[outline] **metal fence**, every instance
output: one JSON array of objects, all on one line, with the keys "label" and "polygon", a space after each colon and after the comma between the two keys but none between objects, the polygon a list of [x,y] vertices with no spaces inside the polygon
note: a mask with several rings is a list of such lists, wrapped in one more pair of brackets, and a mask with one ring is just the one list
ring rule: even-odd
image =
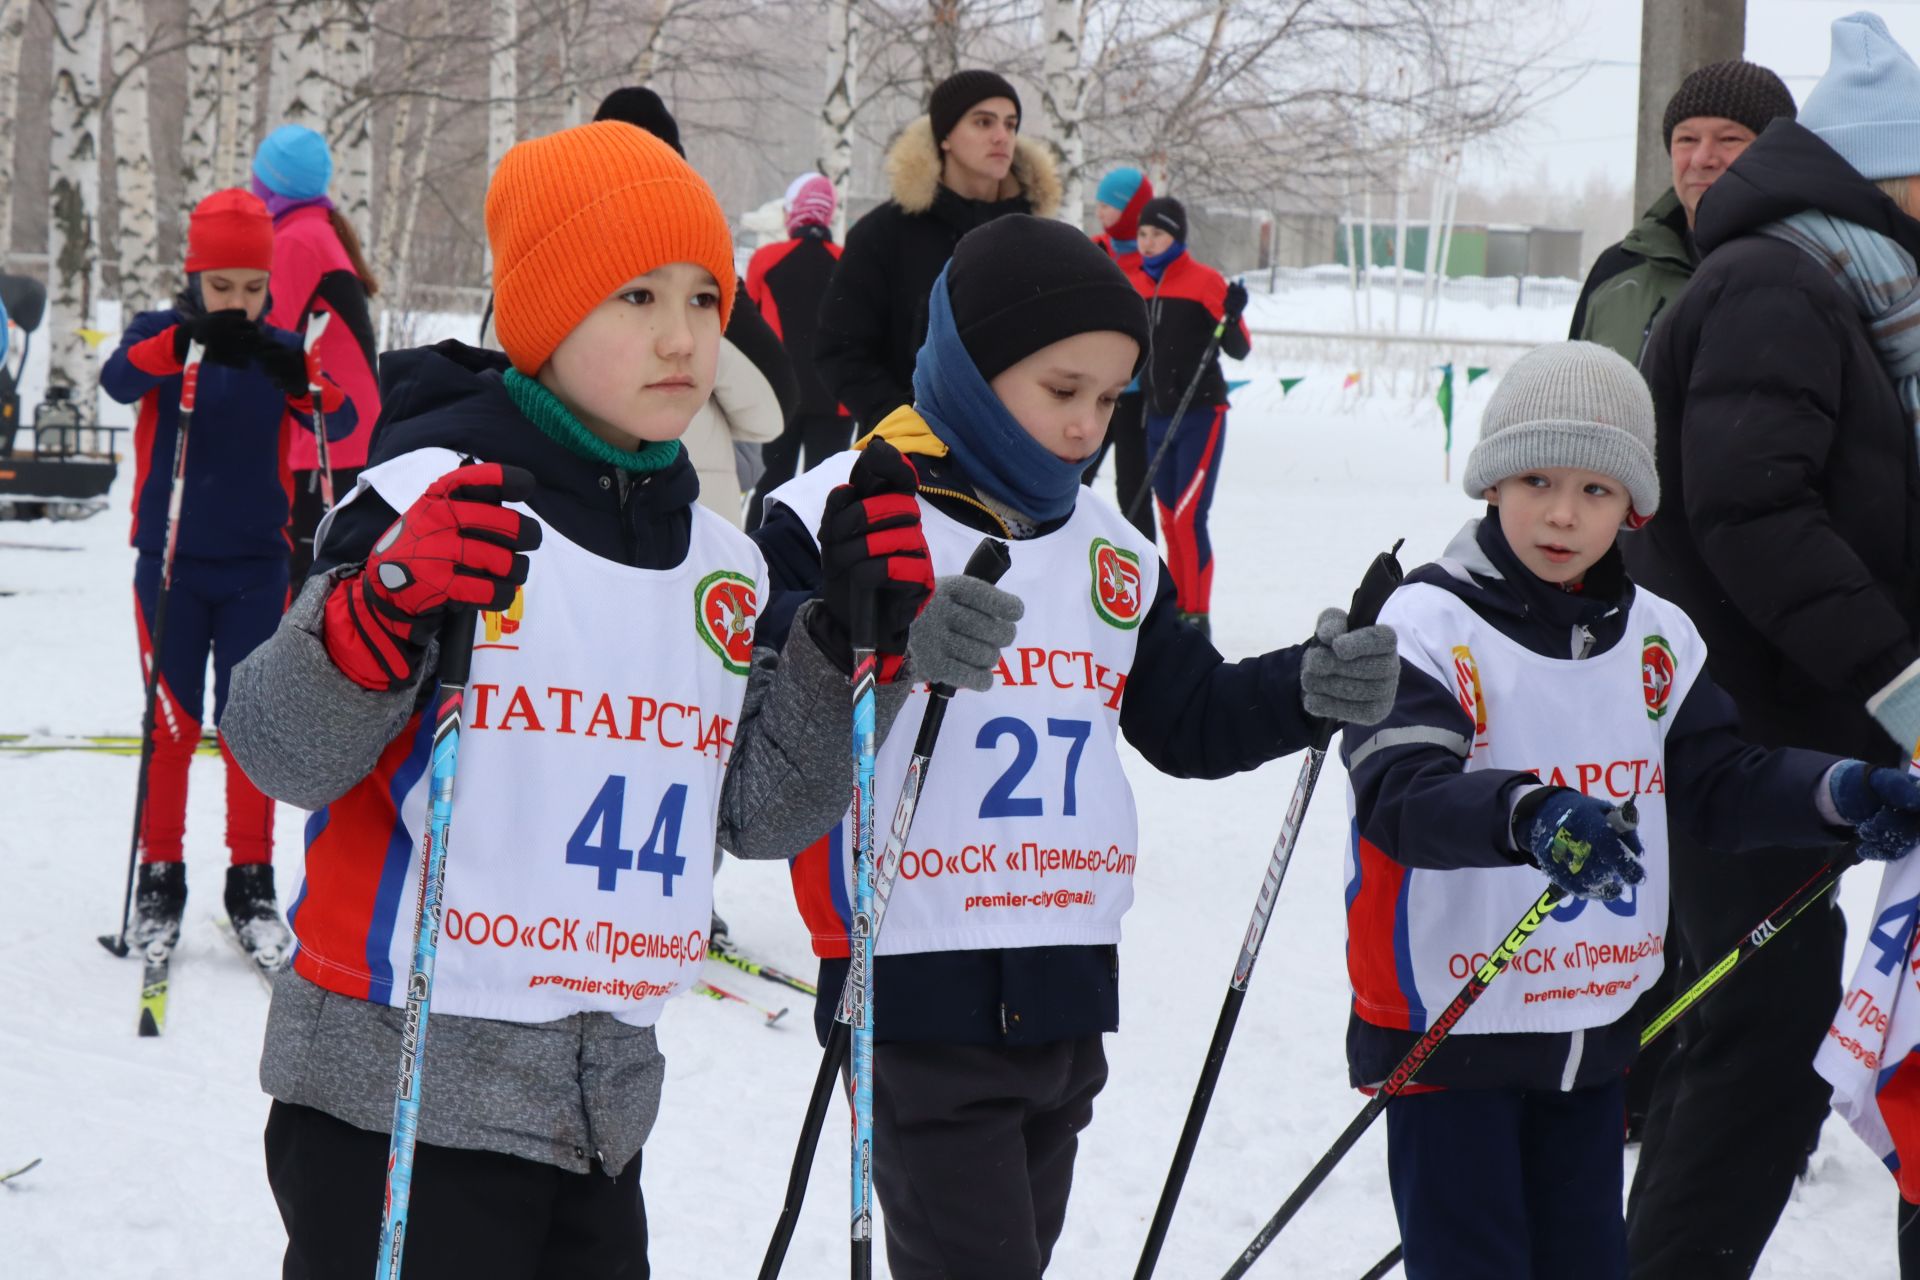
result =
[{"label": "metal fence", "polygon": [[[1446,301],[1475,302],[1491,306],[1513,306],[1548,310],[1573,306],[1579,295],[1581,283],[1572,279],[1516,276],[1512,277],[1444,277],[1439,284],[1439,296]],[[1351,277],[1345,267],[1322,266],[1307,268],[1274,268],[1266,273],[1267,290],[1275,295],[1302,289],[1352,289]],[[1426,281],[1422,272],[1409,269],[1404,274],[1402,286],[1408,299],[1420,298]],[[1376,267],[1363,284],[1378,290],[1392,291],[1394,277],[1393,269]]]}]

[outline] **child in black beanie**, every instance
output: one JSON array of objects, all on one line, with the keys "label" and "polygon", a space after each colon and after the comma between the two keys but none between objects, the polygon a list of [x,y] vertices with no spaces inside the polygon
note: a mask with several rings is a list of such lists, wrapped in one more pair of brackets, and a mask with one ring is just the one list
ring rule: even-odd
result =
[{"label": "child in black beanie", "polygon": [[[894,1277],[1040,1277],[1064,1223],[1077,1138],[1107,1077],[1102,1037],[1118,1028],[1117,949],[1138,849],[1133,797],[1119,760],[1122,735],[1156,767],[1179,776],[1222,777],[1305,747],[1320,717],[1369,723],[1389,708],[1399,672],[1391,632],[1375,626],[1348,633],[1341,610],[1322,612],[1314,641],[1229,664],[1180,616],[1153,548],[1112,506],[1077,482],[1145,350],[1146,307],[1119,269],[1077,229],[1057,221],[1016,214],[965,235],[929,298],[929,331],[914,373],[915,398],[849,451],[774,491],[758,539],[775,593],[760,627],[771,636],[822,583],[816,530],[862,448],[878,436],[901,451],[939,583],[925,616],[947,609],[990,676],[952,701],[876,945],[874,1171]],[[825,1037],[847,969],[849,846],[843,828],[793,860],[795,894],[822,962],[816,1029]],[[880,750],[876,813],[892,813],[927,694],[919,691]],[[956,576],[984,534],[1011,541],[1012,567],[996,587]],[[910,647],[906,679],[925,658]]]}]

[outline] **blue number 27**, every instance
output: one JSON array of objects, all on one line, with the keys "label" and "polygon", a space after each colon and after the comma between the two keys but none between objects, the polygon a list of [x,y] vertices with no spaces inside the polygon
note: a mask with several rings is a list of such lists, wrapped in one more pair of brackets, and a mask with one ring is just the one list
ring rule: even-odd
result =
[{"label": "blue number 27", "polygon": [[[976,737],[976,748],[994,751],[1003,738],[1014,738],[1016,753],[1013,762],[987,792],[978,810],[981,818],[1042,816],[1045,804],[1041,798],[1013,794],[1033,768],[1038,756],[1038,736],[1029,724],[1009,715],[986,721]],[[1070,743],[1065,764],[1061,813],[1065,816],[1077,815],[1077,770],[1092,729],[1091,721],[1050,718],[1047,722],[1048,737],[1064,739]]]}]

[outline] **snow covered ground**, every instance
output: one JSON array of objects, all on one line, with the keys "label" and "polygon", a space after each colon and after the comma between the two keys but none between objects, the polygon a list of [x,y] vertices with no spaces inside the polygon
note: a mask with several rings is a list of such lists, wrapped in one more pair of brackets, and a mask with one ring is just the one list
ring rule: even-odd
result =
[{"label": "snow covered ground", "polygon": [[[0,1273],[23,1280],[75,1276],[216,1280],[276,1275],[283,1233],[262,1171],[261,1134],[267,1103],[254,1081],[266,996],[214,928],[223,864],[220,765],[196,760],[188,832],[192,895],[164,1038],[135,1038],[136,965],[109,958],[92,939],[118,924],[135,769],[131,757],[0,755],[0,1171],[40,1155],[46,1163],[0,1192]],[[1080,1152],[1076,1193],[1051,1275],[1064,1280],[1103,1280],[1130,1273],[1299,761],[1289,758],[1225,783],[1180,782],[1158,776],[1130,758],[1143,825],[1138,897],[1122,950],[1123,1029],[1107,1043],[1113,1076]],[[1322,605],[1345,601],[1369,557],[1401,536],[1409,564],[1434,555],[1475,506],[1442,479],[1441,427],[1428,388],[1400,399],[1343,393],[1340,366],[1282,367],[1281,358],[1244,365],[1216,509],[1216,636],[1231,656],[1301,639]],[[1341,774],[1330,762],[1287,881],[1159,1273],[1175,1279],[1217,1276],[1344,1125],[1361,1101],[1344,1086],[1342,1038],[1347,1003],[1340,910]],[[660,1029],[670,1068],[666,1103],[645,1163],[654,1273],[663,1277],[752,1275],[772,1224],[817,1054],[801,1007],[771,1030],[742,1009],[689,1000],[672,1007]],[[124,468],[112,511],[81,523],[0,525],[0,731],[134,733],[140,711],[124,528],[131,468]],[[1834,1123],[1758,1274],[1771,1279],[1894,1277],[1893,1183],[1862,1146]],[[1356,1277],[1395,1242],[1380,1129],[1375,1127],[1270,1251],[1255,1276]],[[771,962],[804,973],[812,968],[784,875],[775,867],[733,865],[719,883],[720,906],[738,937]],[[847,1152],[837,1102],[787,1275],[823,1278],[844,1273]],[[281,808],[278,829],[283,893],[298,880],[300,813]],[[1464,460],[1490,380],[1461,391],[1454,475]],[[761,1002],[780,1003],[781,989],[731,972],[713,978]],[[1855,917],[1871,908],[1874,883],[1856,871],[1844,897]],[[1556,325],[1526,314],[1508,332],[1547,338]],[[1275,375],[1313,374],[1283,400]]]}]

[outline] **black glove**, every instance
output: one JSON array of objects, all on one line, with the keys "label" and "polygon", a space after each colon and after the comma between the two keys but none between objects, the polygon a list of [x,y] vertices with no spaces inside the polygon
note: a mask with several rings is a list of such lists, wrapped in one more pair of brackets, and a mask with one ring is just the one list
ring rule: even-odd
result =
[{"label": "black glove", "polygon": [[262,331],[254,353],[254,360],[279,390],[288,397],[298,397],[306,395],[310,389],[307,356],[301,349],[281,343]]},{"label": "black glove", "polygon": [[202,314],[177,324],[174,329],[173,348],[176,359],[184,363],[190,341],[202,345],[205,360],[218,365],[237,368],[247,366],[260,337],[259,327],[242,309],[225,309]]},{"label": "black glove", "polygon": [[1224,317],[1230,324],[1240,318],[1244,311],[1248,301],[1248,293],[1244,284],[1236,280],[1228,285],[1225,296],[1224,307]]},{"label": "black glove", "polygon": [[872,592],[880,681],[890,681],[905,657],[911,625],[934,589],[931,560],[921,527],[917,497],[917,477],[911,465],[885,440],[875,440],[860,454],[847,483],[834,489],[826,500],[819,532],[823,584],[820,592],[824,607],[813,614],[814,635],[823,652],[851,673],[853,599],[857,592]]}]

